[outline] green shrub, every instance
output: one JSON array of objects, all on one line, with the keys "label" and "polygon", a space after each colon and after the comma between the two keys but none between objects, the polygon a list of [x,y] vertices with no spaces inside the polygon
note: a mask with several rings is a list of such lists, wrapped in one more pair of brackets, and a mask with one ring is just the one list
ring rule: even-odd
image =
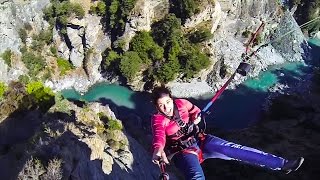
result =
[{"label": "green shrub", "polygon": [[33,39],[31,48],[35,51],[39,51],[40,52],[42,51],[44,46],[47,45],[49,45],[52,41],[52,29],[50,28],[47,30],[41,30],[39,34],[37,35],[35,35],[31,38]]},{"label": "green shrub", "polygon": [[42,82],[43,81],[47,81],[45,80],[51,79],[52,75],[52,69],[48,67],[46,68],[45,68],[41,77]]},{"label": "green shrub", "polygon": [[24,45],[23,44],[20,48],[20,51],[22,54],[27,52],[28,50],[26,46]]},{"label": "green shrub", "polygon": [[258,45],[262,43],[262,39],[263,40],[261,35],[259,33],[254,40],[253,45]]},{"label": "green shrub", "polygon": [[35,160],[32,156],[24,165],[22,169],[19,173],[17,179],[21,180],[28,179],[39,179],[39,178],[45,171],[45,169],[40,160],[35,158]]},{"label": "green shrub", "polygon": [[26,90],[27,94],[31,95],[34,97],[35,101],[39,107],[40,109],[45,110],[49,109],[54,103],[55,94],[53,92],[49,87],[45,87],[43,83],[39,81],[31,81],[33,82],[29,82],[26,86]]},{"label": "green shrub", "polygon": [[112,149],[115,151],[119,150],[120,148],[120,142],[112,139],[109,139],[107,142],[107,143],[110,147]]},{"label": "green shrub", "polygon": [[172,14],[169,14],[162,20],[154,24],[152,28],[152,35],[156,40],[164,49],[164,57],[167,59],[163,62],[160,62],[160,68],[155,68],[154,77],[157,80],[163,83],[166,83],[170,81],[175,79],[179,72],[183,73],[186,78],[191,78],[202,69],[207,67],[210,63],[208,56],[201,52],[201,50],[194,45],[192,45],[189,41],[196,43],[212,38],[212,35],[209,30],[204,29],[197,31],[189,36],[189,40],[184,36],[181,30],[181,21]]},{"label": "green shrub", "polygon": [[221,78],[225,78],[225,77],[227,73],[227,67],[222,61],[220,68],[219,74]]},{"label": "green shrub", "polygon": [[1,56],[2,58],[9,67],[11,67],[11,58],[13,53],[12,52],[10,49],[7,49],[6,52],[5,50]]},{"label": "green shrub", "polygon": [[81,19],[85,16],[85,12],[81,5],[77,3],[70,3],[70,7],[66,6],[66,8],[72,8],[72,12],[78,17]]},{"label": "green shrub", "polygon": [[90,13],[100,15],[98,16],[102,16],[106,14],[107,7],[106,6],[105,2],[101,1],[100,0],[97,4],[97,6],[91,6],[90,9]]},{"label": "green shrub", "polygon": [[164,64],[156,71],[155,76],[154,78],[159,81],[163,83],[166,83],[175,79],[179,71],[180,65],[178,60],[176,59],[171,59],[173,60],[169,60]]},{"label": "green shrub", "polygon": [[28,75],[20,75],[18,79],[20,83],[21,82],[22,84],[26,84],[30,82],[30,79]]},{"label": "green shrub", "polygon": [[22,28],[23,29],[19,29],[18,33],[20,38],[22,42],[22,43],[26,44],[27,34],[26,30]]},{"label": "green shrub", "polygon": [[167,44],[173,39],[177,39],[181,38],[182,34],[181,27],[181,21],[173,14],[169,14],[162,20],[157,22],[152,25],[152,36],[153,38],[158,44],[166,49],[167,49]]},{"label": "green shrub", "polygon": [[26,86],[26,91],[28,94],[32,94],[36,93],[40,90],[49,95],[54,95],[54,94],[50,88],[46,87],[45,87],[43,83],[39,81],[31,81],[33,82],[29,82]]},{"label": "green shrub", "polygon": [[247,38],[250,36],[251,32],[252,31],[250,31],[246,29],[246,30],[242,32],[242,37]]},{"label": "green shrub", "polygon": [[33,54],[35,53],[29,52],[28,51],[22,54],[22,60],[26,66],[29,70],[29,74],[33,77],[34,77],[43,69],[44,69],[46,64],[44,58],[38,55]]},{"label": "green shrub", "polygon": [[57,58],[57,63],[60,70],[60,75],[65,75],[67,71],[71,70],[72,68],[73,70],[73,67],[71,63],[69,61],[62,58]]},{"label": "green shrub", "polygon": [[24,23],[24,26],[25,30],[29,31],[33,30],[33,28],[31,24],[29,23]]},{"label": "green shrub", "polygon": [[2,82],[0,82],[0,101],[2,99],[4,94],[7,89],[7,86]]},{"label": "green shrub", "polygon": [[57,49],[53,46],[50,47],[50,52],[55,56],[57,56]]},{"label": "green shrub", "polygon": [[25,90],[25,86],[21,83],[19,82],[11,81],[8,86],[7,90],[5,92],[5,97],[4,99],[5,103],[0,103],[0,118],[4,116],[10,115],[11,113],[20,111],[21,110],[27,110],[31,108],[33,106],[34,102],[33,98],[27,94]]},{"label": "green shrub", "polygon": [[189,38],[190,42],[194,43],[198,43],[211,39],[213,36],[213,34],[211,34],[210,30],[206,29],[200,29],[202,30],[198,30],[189,35]]},{"label": "green shrub", "polygon": [[169,51],[167,57],[166,61],[162,63],[161,67],[160,68],[156,70],[155,76],[154,78],[163,83],[166,83],[175,79],[177,75],[177,74],[180,70],[181,67],[179,63],[178,56],[181,51],[181,48],[178,41],[175,38],[171,43]]},{"label": "green shrub", "polygon": [[60,159],[55,158],[50,160],[47,167],[46,168],[46,173],[42,175],[40,179],[53,180],[58,180],[63,179],[63,172],[62,165],[63,161]]},{"label": "green shrub", "polygon": [[111,130],[122,130],[123,128],[121,121],[120,121],[116,119],[108,119],[107,126],[109,127],[106,129]]},{"label": "green shrub", "polygon": [[55,96],[55,111],[62,112],[68,114],[70,117],[71,115],[71,109],[69,104],[70,102],[66,99],[64,99],[61,93],[56,93]]},{"label": "green shrub", "polygon": [[111,64],[114,68],[114,62],[119,61],[120,61],[121,57],[122,56],[117,53],[118,52],[113,51],[109,51],[107,57],[106,56],[104,65],[107,67],[109,67]]}]

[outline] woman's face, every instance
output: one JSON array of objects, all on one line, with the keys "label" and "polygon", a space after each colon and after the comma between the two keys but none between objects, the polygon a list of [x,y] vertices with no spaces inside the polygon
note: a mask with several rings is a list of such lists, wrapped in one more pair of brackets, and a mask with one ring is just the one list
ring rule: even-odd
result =
[{"label": "woman's face", "polygon": [[173,116],[173,106],[174,108],[173,100],[169,95],[165,95],[163,96],[156,101],[158,110],[167,115],[168,116]]}]

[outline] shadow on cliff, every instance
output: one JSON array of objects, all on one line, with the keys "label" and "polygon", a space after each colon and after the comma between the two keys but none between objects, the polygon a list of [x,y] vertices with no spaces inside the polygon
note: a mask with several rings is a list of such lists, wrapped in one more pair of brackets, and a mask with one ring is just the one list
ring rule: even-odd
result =
[{"label": "shadow on cliff", "polygon": [[[17,179],[19,173],[23,168],[24,164],[33,157],[40,160],[47,167],[49,160],[56,158],[63,159],[63,179],[113,179],[116,177],[127,177],[126,179],[138,179],[134,176],[141,172],[141,169],[136,170],[134,166],[132,170],[128,167],[126,171],[116,163],[112,163],[112,172],[109,174],[105,174],[102,169],[102,160],[90,160],[91,153],[92,153],[88,145],[80,141],[78,137],[70,131],[65,131],[64,129],[66,124],[71,123],[81,126],[85,126],[76,121],[75,113],[68,114],[60,112],[49,113],[36,109],[24,110],[18,109],[0,123],[0,169],[1,179]],[[134,161],[139,165],[139,157],[133,157]],[[155,168],[147,173],[155,172]],[[145,179],[150,179],[150,176],[146,175]],[[81,101],[76,103],[81,106]],[[139,180],[143,176],[138,176]],[[90,135],[89,131],[85,134]],[[156,173],[155,174],[154,179],[156,179]],[[51,133],[49,133],[49,128]],[[135,149],[130,150],[135,151]]]},{"label": "shadow on cliff", "polygon": [[[133,155],[133,164],[131,165],[132,169],[127,176],[133,179],[157,179],[158,173],[158,168],[152,164],[151,159],[151,151],[150,153],[151,142],[150,117],[149,117],[153,107],[148,104],[148,97],[143,93],[137,93],[130,96],[130,101],[134,102],[138,102],[138,104],[134,104],[135,108],[131,109],[124,106],[119,106],[114,102],[110,99],[106,98],[99,98],[98,102],[99,102],[103,105],[108,106],[116,115],[117,119],[121,120],[125,128],[125,133],[128,133],[134,139],[128,138],[129,144],[129,149]],[[119,167],[114,167],[111,174],[114,174],[127,172]],[[81,101],[73,99],[68,100],[75,102],[79,107],[83,107],[84,103]],[[144,165],[148,165],[148,171],[145,171]],[[141,106],[146,102],[147,107]],[[138,147],[137,142],[143,147]]]}]

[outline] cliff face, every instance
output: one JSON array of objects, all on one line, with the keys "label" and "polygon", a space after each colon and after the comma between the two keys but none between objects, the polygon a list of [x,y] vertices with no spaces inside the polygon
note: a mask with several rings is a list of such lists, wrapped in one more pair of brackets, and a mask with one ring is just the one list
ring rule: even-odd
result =
[{"label": "cliff face", "polygon": [[13,80],[16,80],[21,75],[25,74],[27,71],[23,64],[19,61],[16,60],[21,56],[20,49],[21,41],[19,33],[19,30],[28,27],[32,27],[32,31],[39,32],[40,30],[48,27],[48,23],[42,19],[42,9],[51,2],[49,0],[33,1],[33,3],[18,1],[12,1],[0,0],[0,7],[1,10],[0,15],[0,51],[0,55],[6,50],[10,50],[16,55],[12,58],[14,62],[12,67],[9,67],[8,64],[4,63],[3,58],[0,56],[0,80],[7,83]]},{"label": "cliff face", "polygon": [[[84,18],[69,17],[69,22],[66,27],[66,32],[63,36],[54,26],[52,33],[53,43],[42,47],[43,53],[50,65],[50,68],[55,69],[55,66],[51,64],[49,55],[54,50],[54,56],[58,56],[66,60],[70,61],[75,68],[75,72],[71,73],[64,77],[58,77],[53,75],[52,81],[48,82],[51,87],[58,90],[68,87],[74,87],[80,91],[85,91],[88,87],[101,79],[100,68],[102,57],[102,53],[107,48],[111,46],[110,38],[104,33],[100,17],[87,14]],[[12,60],[16,60],[11,66],[3,62],[4,58],[0,57],[1,66],[0,71],[1,76],[0,80],[8,83],[13,80],[17,80],[19,76],[28,73],[21,60],[21,53],[25,43],[27,48],[32,48],[36,36],[43,31],[49,30],[49,23],[44,20],[44,14],[42,11],[47,7],[51,5],[49,0],[42,0],[20,1],[1,1],[0,23],[1,25],[0,35],[1,39],[0,44],[0,55],[7,50],[11,50],[13,54]]]},{"label": "cliff face", "polygon": [[[196,29],[205,23],[214,35],[211,39],[200,45],[209,52],[212,66],[200,72],[193,81],[197,81],[208,91],[214,91],[220,87],[226,79],[228,74],[235,70],[241,60],[241,56],[244,52],[245,46],[251,33],[255,31],[262,21],[265,22],[265,27],[259,36],[256,48],[261,44],[275,40],[275,42],[262,49],[250,62],[254,67],[249,76],[256,76],[262,70],[273,64],[282,63],[286,61],[302,60],[300,53],[304,51],[300,46],[304,42],[304,37],[292,16],[280,7],[276,0],[252,1],[243,1],[235,0],[231,1],[221,0],[209,4],[199,12],[188,19],[182,25],[184,30]],[[56,90],[73,87],[79,91],[86,91],[88,87],[99,81],[105,80],[100,73],[103,68],[102,54],[107,48],[111,48],[111,37],[104,30],[104,23],[100,16],[87,14],[90,6],[95,5],[87,1],[80,1],[85,11],[85,16],[81,18],[73,16],[69,18],[63,35],[60,29],[53,28],[53,48],[57,50],[56,55],[70,61],[75,68],[65,76],[53,75],[47,85]],[[34,0],[25,2],[15,1],[1,1],[2,10],[0,14],[2,28],[0,34],[3,38],[0,42],[0,54],[10,48],[18,59],[11,68],[1,60],[0,72],[2,81],[7,82],[16,79],[28,71],[19,60],[21,46],[20,29],[27,27],[32,30],[27,32],[26,44],[31,46],[32,35],[47,29],[49,25],[43,18],[42,10],[51,3],[47,0],[39,1]],[[124,50],[128,50],[131,39],[138,31],[150,31],[152,23],[164,17],[169,11],[169,1],[165,0],[152,1],[146,0],[138,0],[135,5],[125,25],[124,34],[115,42],[122,45]],[[144,85],[143,74],[139,74],[135,81],[129,84],[134,90],[143,90]],[[194,92],[182,92],[178,87],[184,83],[178,83],[179,79],[168,85],[175,91],[184,96],[198,95]],[[236,77],[236,81],[231,87],[243,81],[243,77]],[[223,78],[219,74],[221,69],[226,69],[227,74]],[[112,75],[107,78],[112,81],[117,81],[117,76]],[[280,37],[289,31],[293,32],[284,37]],[[55,71],[57,65],[50,67]],[[46,46],[48,53],[51,47]]]},{"label": "cliff face", "polygon": [[[20,110],[21,106],[12,113],[6,116],[2,114],[0,122],[0,172],[3,179],[23,179],[30,177],[37,179],[46,177],[50,175],[55,176],[54,179],[144,179],[157,179],[159,172],[158,167],[152,163],[150,155],[136,140],[129,136],[123,128],[121,122],[115,116],[108,106],[103,106],[99,103],[83,104],[78,104],[80,107],[68,101],[57,97],[54,105],[45,113],[39,110]],[[0,105],[2,108],[9,107],[5,99]],[[60,162],[53,166],[50,162]],[[57,173],[52,175],[53,171]]]}]

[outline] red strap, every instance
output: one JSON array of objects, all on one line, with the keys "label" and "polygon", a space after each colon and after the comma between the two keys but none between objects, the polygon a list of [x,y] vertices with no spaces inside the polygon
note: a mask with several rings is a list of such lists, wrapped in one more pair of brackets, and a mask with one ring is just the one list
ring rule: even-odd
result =
[{"label": "red strap", "polygon": [[193,147],[192,147],[182,150],[182,153],[189,153],[197,155],[198,159],[200,163],[200,164],[204,161],[202,149],[203,149],[204,145],[205,135],[207,134],[202,133],[200,135],[199,133],[200,143],[200,149]]},{"label": "red strap", "polygon": [[200,143],[200,149],[199,156],[198,156],[200,164],[204,161],[203,155],[203,151],[202,153],[204,147],[204,143],[205,137],[206,134],[202,133],[200,135],[199,133]]}]

